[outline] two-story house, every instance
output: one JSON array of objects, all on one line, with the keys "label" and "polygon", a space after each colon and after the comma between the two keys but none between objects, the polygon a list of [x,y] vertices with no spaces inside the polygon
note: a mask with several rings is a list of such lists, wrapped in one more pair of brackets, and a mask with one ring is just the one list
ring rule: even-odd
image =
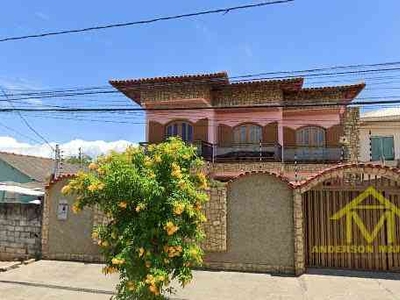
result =
[{"label": "two-story house", "polygon": [[304,177],[331,164],[358,158],[358,109],[346,108],[365,86],[364,83],[342,86],[310,88],[303,88],[304,78],[294,78],[271,80],[240,81],[230,80],[226,72],[219,73],[124,80],[111,80],[109,83],[146,110],[146,135],[148,143],[158,143],[170,136],[179,136],[185,141],[198,145],[199,152],[209,163],[210,173],[218,179],[228,179],[240,172],[260,169],[283,173],[291,179]]}]

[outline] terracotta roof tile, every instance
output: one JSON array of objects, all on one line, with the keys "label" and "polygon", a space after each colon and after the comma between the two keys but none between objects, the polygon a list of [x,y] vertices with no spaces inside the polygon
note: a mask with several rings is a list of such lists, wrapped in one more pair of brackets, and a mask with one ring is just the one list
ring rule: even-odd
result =
[{"label": "terracotta roof tile", "polygon": [[109,83],[114,86],[129,85],[139,84],[154,83],[174,82],[175,83],[191,81],[205,80],[210,79],[220,79],[222,83],[228,82],[228,75],[226,71],[222,72],[204,74],[201,74],[174,76],[157,77],[147,78],[134,79],[122,80],[110,80]]}]

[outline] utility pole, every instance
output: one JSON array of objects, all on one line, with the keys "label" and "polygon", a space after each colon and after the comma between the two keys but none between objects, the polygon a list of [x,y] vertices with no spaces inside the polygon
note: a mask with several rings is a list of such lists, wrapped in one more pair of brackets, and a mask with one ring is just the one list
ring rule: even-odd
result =
[{"label": "utility pole", "polygon": [[80,169],[82,169],[83,165],[83,160],[82,147],[79,147],[78,151],[79,149],[78,157],[80,165]]},{"label": "utility pole", "polygon": [[57,143],[55,146],[55,156],[54,169],[53,174],[54,172],[54,179],[56,179],[58,177],[60,169],[60,162],[61,158],[59,145]]}]

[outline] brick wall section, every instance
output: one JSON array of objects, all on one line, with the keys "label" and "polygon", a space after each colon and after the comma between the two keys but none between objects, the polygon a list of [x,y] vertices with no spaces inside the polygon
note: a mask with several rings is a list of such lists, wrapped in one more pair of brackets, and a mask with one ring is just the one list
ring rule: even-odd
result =
[{"label": "brick wall section", "polygon": [[206,234],[206,238],[202,244],[202,249],[209,252],[218,252],[226,250],[226,237],[227,223],[226,219],[227,217],[226,186],[220,187],[213,187],[208,190],[209,197],[209,201],[205,204],[203,210],[207,220],[203,227]]},{"label": "brick wall section", "polygon": [[350,162],[357,162],[359,157],[360,149],[360,119],[359,108],[347,108],[343,118],[344,133],[347,140],[347,144],[346,147],[347,149],[345,158]]},{"label": "brick wall section", "polygon": [[0,206],[0,260],[4,260],[25,259],[39,256],[41,252],[41,242],[40,238],[41,234],[41,205],[13,203],[2,203]]}]

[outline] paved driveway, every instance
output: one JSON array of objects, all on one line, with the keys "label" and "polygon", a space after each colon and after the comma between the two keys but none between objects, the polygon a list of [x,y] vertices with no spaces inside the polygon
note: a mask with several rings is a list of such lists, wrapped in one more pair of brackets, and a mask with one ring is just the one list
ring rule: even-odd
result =
[{"label": "paved driveway", "polygon": [[[193,283],[173,297],[173,299],[209,300],[280,299],[301,299],[310,300],[335,299],[369,300],[400,299],[400,274],[393,275],[346,272],[334,272],[334,274],[307,274],[298,278],[244,273],[194,271],[195,279]],[[95,300],[110,299],[115,285],[119,281],[117,276],[105,276],[100,273],[101,265],[70,262],[46,261],[38,261],[0,274],[0,300],[45,300],[50,299]]]}]

